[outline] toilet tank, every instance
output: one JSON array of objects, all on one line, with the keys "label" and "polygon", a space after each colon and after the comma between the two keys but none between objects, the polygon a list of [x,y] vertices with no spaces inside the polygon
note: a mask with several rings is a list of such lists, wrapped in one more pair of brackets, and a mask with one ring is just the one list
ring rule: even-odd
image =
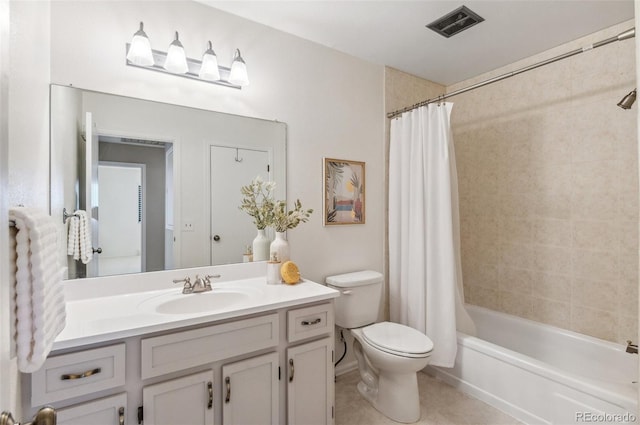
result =
[{"label": "toilet tank", "polygon": [[381,294],[382,290],[383,276],[381,273],[373,271],[361,271],[326,277],[326,282],[328,286],[341,292],[341,295],[335,300],[335,322],[338,326],[348,329],[357,328],[374,323],[378,317]]}]

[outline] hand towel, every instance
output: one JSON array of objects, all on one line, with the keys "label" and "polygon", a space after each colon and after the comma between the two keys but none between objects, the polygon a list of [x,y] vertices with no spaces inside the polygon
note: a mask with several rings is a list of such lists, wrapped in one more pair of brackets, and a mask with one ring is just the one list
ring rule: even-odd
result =
[{"label": "hand towel", "polygon": [[73,260],[80,260],[80,252],[78,232],[79,232],[79,218],[75,215],[71,215],[66,219],[68,239],[67,242],[67,256],[73,256]]},{"label": "hand towel", "polygon": [[91,220],[87,213],[82,210],[78,210],[73,214],[77,214],[79,218],[79,229],[78,233],[80,244],[80,259],[83,264],[87,264],[91,261],[93,256],[93,252],[91,230]]},{"label": "hand towel", "polygon": [[87,264],[92,260],[93,254],[91,231],[91,222],[86,212],[82,210],[77,210],[72,215],[67,218],[67,230],[68,234],[67,253],[69,256],[73,256],[74,260],[80,260],[83,264]]},{"label": "hand towel", "polygon": [[30,208],[12,208],[9,212],[9,218],[15,221],[16,232],[12,232],[11,246],[15,248],[15,252],[10,255],[15,261],[13,266],[15,271],[15,312],[16,316],[15,337],[19,371],[27,373],[34,372],[41,367],[50,351],[56,336],[62,331],[66,322],[66,311],[62,283],[63,267],[59,266],[57,253],[58,239],[58,231],[53,219],[41,210]]}]

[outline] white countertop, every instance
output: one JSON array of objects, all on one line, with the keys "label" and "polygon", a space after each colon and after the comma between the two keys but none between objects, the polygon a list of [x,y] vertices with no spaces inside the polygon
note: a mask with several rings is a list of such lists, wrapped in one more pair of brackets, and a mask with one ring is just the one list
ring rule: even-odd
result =
[{"label": "white countertop", "polygon": [[[181,294],[182,287],[177,286],[166,289],[148,290],[126,293],[117,290],[113,295],[104,292],[94,297],[81,297],[67,296],[67,314],[66,326],[56,339],[52,350],[57,350],[116,340],[134,336],[223,320],[303,304],[332,299],[339,296],[339,292],[323,285],[306,280],[294,285],[266,285],[266,277],[262,276],[213,283],[213,291],[200,294]],[[158,313],[156,309],[158,303],[168,300],[184,299],[181,297],[214,297],[228,291],[244,292],[251,295],[229,305],[218,306],[214,311],[192,312],[181,314],[168,314]]]}]

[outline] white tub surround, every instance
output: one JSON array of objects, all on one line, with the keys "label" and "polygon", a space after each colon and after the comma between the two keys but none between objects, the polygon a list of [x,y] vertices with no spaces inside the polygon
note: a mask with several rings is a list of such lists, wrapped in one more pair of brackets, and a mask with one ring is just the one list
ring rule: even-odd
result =
[{"label": "white tub surround", "polygon": [[521,318],[475,306],[467,305],[468,310],[477,327],[478,336],[474,337],[458,332],[458,352],[453,369],[429,368],[429,372],[459,389],[504,411],[528,424],[564,424],[594,421],[598,417],[598,422],[613,423],[636,422],[638,415],[638,357],[625,352],[624,346]]}]

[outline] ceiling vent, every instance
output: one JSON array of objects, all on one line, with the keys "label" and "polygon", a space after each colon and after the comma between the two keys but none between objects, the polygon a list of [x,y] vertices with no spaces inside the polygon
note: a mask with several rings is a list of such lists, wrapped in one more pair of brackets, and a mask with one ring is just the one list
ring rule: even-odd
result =
[{"label": "ceiling vent", "polygon": [[485,20],[465,6],[462,6],[455,10],[427,25],[428,28],[447,38],[459,33]]}]

